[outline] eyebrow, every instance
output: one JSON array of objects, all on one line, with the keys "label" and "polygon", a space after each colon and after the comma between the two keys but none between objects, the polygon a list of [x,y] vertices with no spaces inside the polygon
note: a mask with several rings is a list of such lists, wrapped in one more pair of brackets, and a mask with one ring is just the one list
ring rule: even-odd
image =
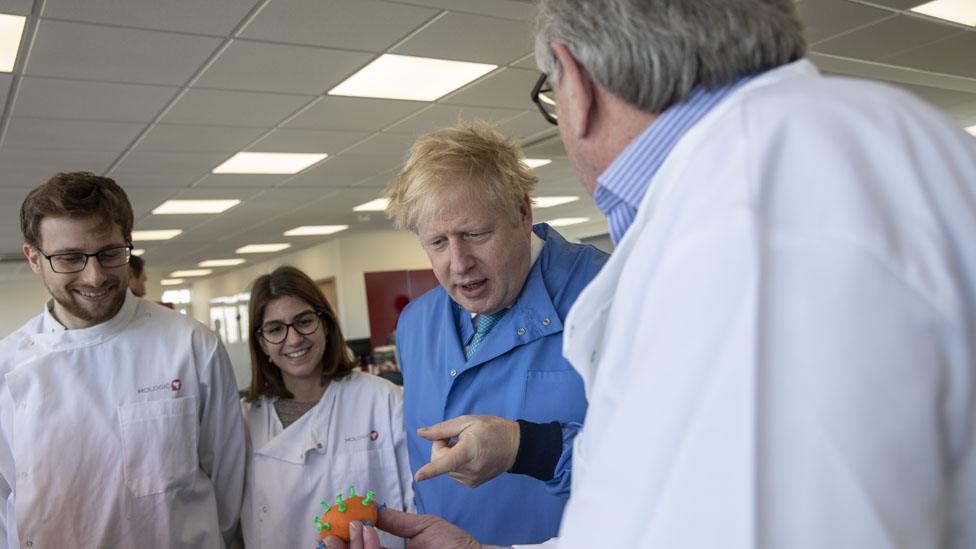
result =
[{"label": "eyebrow", "polygon": [[[299,313],[293,316],[291,320],[293,322],[298,318],[309,313],[316,313],[315,309],[309,309]],[[262,323],[262,326],[265,326],[271,323],[280,323],[284,324],[285,322],[282,320],[267,320]]]},{"label": "eyebrow", "polygon": [[[79,253],[89,253],[85,250],[78,248],[67,248],[69,249],[59,250],[45,254],[49,256],[64,254]],[[107,250],[111,249],[127,247],[127,244],[113,244],[101,248],[96,251],[91,253],[100,253]]]}]

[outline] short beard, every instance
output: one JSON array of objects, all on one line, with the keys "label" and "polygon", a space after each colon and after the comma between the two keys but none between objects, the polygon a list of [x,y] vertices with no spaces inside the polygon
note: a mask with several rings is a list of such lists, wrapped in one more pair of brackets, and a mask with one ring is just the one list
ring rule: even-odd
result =
[{"label": "short beard", "polygon": [[[114,295],[111,295],[103,314],[85,307],[75,299],[70,289],[67,295],[56,293],[48,287],[50,293],[57,304],[67,313],[91,326],[97,325],[109,320],[115,316],[121,308],[125,299],[125,288],[121,285],[117,285],[113,291]],[[57,319],[63,324],[65,319]]]}]

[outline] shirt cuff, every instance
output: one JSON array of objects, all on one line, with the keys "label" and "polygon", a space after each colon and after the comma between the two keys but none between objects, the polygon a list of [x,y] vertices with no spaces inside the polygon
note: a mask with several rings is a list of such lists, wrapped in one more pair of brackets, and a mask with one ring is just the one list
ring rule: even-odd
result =
[{"label": "shirt cuff", "polygon": [[562,428],[560,422],[552,422],[544,424],[534,423],[519,419],[520,442],[514,464],[508,472],[530,476],[543,481],[553,480],[556,466],[562,452]]}]

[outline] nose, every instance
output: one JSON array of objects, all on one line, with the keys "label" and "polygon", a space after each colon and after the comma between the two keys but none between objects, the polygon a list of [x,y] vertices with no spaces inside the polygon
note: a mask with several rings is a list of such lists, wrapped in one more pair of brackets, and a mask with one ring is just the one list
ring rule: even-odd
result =
[{"label": "nose", "polygon": [[304,336],[298,332],[298,330],[293,326],[289,326],[285,341],[285,345],[293,345],[300,344],[304,340]]},{"label": "nose", "polygon": [[102,286],[109,278],[105,269],[95,257],[90,257],[84,269],[79,274],[80,281],[85,284],[94,288]]},{"label": "nose", "polygon": [[465,242],[458,240],[449,243],[450,251],[450,267],[452,274],[462,275],[468,272],[474,265],[474,259],[470,251],[469,247]]}]

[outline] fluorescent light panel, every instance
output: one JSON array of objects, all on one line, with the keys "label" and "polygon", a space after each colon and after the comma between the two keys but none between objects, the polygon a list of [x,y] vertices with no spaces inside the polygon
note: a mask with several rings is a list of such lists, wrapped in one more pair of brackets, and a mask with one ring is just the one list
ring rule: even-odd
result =
[{"label": "fluorescent light panel", "polygon": [[239,204],[241,200],[235,199],[222,199],[220,200],[168,200],[153,210],[152,213],[156,215],[191,214],[216,214],[221,213]]},{"label": "fluorescent light panel", "polygon": [[573,218],[559,218],[551,220],[547,222],[550,226],[555,227],[560,227],[579,224],[589,221],[589,218],[585,217],[575,217]]},{"label": "fluorescent light panel", "polygon": [[198,264],[199,267],[219,267],[234,266],[242,264],[246,262],[246,259],[242,258],[233,258],[229,259],[220,259],[206,260],[199,263]]},{"label": "fluorescent light panel", "polygon": [[162,279],[159,283],[163,286],[173,286],[183,284],[186,280],[182,278],[172,278],[170,279]]},{"label": "fluorescent light panel", "polygon": [[966,131],[975,136],[976,136],[976,125],[966,128]]},{"label": "fluorescent light panel", "polygon": [[8,73],[13,72],[26,20],[26,17],[6,14],[0,14],[0,72],[4,72]]},{"label": "fluorescent light panel", "polygon": [[539,159],[527,158],[522,161],[529,167],[533,169],[550,164],[553,161],[550,159]]},{"label": "fluorescent light panel", "polygon": [[453,91],[495,69],[496,65],[390,54],[384,54],[329,91],[329,95],[423,101],[433,101]]},{"label": "fluorescent light panel", "polygon": [[244,246],[235,250],[235,253],[241,254],[256,253],[269,253],[281,251],[291,247],[291,243],[270,243],[268,244],[253,244]]},{"label": "fluorescent light panel", "polygon": [[580,200],[578,196],[545,196],[543,197],[536,197],[532,199],[533,204],[535,208],[548,208]]},{"label": "fluorescent light panel", "polygon": [[969,26],[976,26],[976,1],[972,0],[936,0],[911,8],[911,11],[933,17],[958,23]]},{"label": "fluorescent light panel", "polygon": [[283,236],[299,236],[322,235],[327,235],[336,233],[349,228],[348,225],[324,225],[322,226],[300,226],[285,232]]},{"label": "fluorescent light panel", "polygon": [[209,275],[213,273],[213,269],[190,269],[188,270],[181,270],[172,272],[170,275],[171,278],[196,277]]},{"label": "fluorescent light panel", "polygon": [[385,211],[389,203],[389,199],[385,198],[380,198],[358,205],[353,208],[354,211]]},{"label": "fluorescent light panel", "polygon": [[131,255],[137,256],[141,256],[145,254],[146,250],[141,248],[137,248],[130,251]]},{"label": "fluorescent light panel", "polygon": [[324,159],[329,155],[322,153],[290,153],[240,152],[212,170],[213,174],[295,174]]},{"label": "fluorescent light panel", "polygon": [[184,231],[177,229],[166,229],[164,230],[140,230],[132,231],[132,241],[138,241],[169,240],[181,234]]}]

